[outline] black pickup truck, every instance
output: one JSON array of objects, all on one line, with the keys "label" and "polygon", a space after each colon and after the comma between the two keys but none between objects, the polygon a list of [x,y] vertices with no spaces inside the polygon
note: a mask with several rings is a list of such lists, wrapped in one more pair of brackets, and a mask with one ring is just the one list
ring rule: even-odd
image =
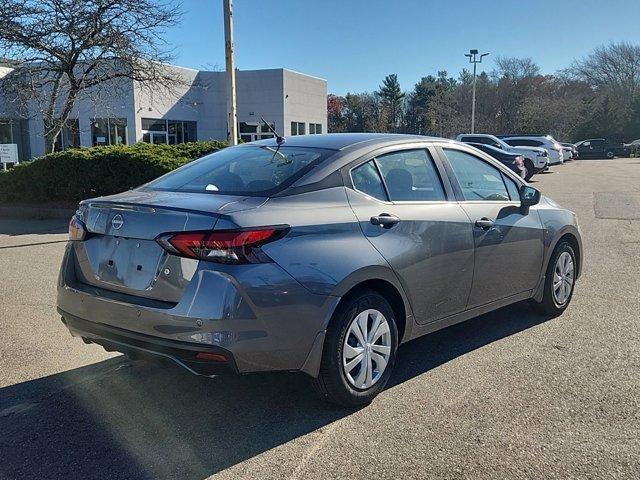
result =
[{"label": "black pickup truck", "polygon": [[622,143],[609,143],[605,138],[597,138],[595,139],[588,139],[575,143],[580,158],[613,158],[616,156],[628,156],[630,150]]}]

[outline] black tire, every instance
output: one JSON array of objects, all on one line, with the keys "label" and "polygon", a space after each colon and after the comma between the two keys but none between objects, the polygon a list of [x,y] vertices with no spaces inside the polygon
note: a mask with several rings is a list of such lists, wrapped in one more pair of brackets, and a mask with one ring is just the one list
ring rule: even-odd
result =
[{"label": "black tire", "polygon": [[[384,297],[375,291],[363,290],[351,296],[341,303],[336,310],[328,327],[323,350],[319,376],[311,381],[315,391],[325,400],[346,407],[359,407],[369,404],[385,387],[391,375],[395,362],[398,343],[398,336],[395,318],[392,308]],[[366,389],[357,389],[348,380],[344,371],[342,360],[342,350],[349,327],[357,315],[368,309],[375,309],[382,313],[388,322],[391,338],[390,356],[386,366],[376,383]]]},{"label": "black tire", "polygon": [[[532,301],[532,305],[542,314],[552,317],[556,317],[563,313],[570,303],[575,289],[575,276],[577,272],[577,266],[575,253],[569,242],[563,240],[556,246],[550,259],[546,271],[543,297],[541,302]],[[570,254],[574,269],[573,280],[568,298],[561,304],[556,300],[553,289],[554,271],[559,258],[565,251]]]},{"label": "black tire", "polygon": [[535,168],[533,162],[529,159],[525,159],[524,163],[525,167],[527,170],[527,172],[524,178],[525,181],[529,181],[533,176],[535,173]]},{"label": "black tire", "polygon": [[605,153],[607,159],[613,159],[615,155],[613,151],[607,151],[606,154]]}]

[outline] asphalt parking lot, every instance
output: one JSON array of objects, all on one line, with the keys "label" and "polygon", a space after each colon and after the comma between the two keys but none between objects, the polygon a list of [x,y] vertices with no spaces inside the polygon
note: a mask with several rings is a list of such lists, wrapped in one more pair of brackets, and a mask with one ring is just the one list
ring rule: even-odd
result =
[{"label": "asphalt parking lot", "polygon": [[585,267],[571,305],[562,317],[549,320],[534,313],[526,304],[512,306],[403,345],[390,386],[370,406],[358,411],[339,409],[317,400],[308,389],[305,376],[292,374],[207,378],[194,377],[178,369],[135,363],[69,336],[55,311],[56,276],[66,237],[66,224],[59,221],[0,220],[0,478],[176,478],[200,480],[214,475],[224,478],[625,478],[640,478],[640,159],[575,161],[533,178],[535,187],[578,214],[585,248]]}]

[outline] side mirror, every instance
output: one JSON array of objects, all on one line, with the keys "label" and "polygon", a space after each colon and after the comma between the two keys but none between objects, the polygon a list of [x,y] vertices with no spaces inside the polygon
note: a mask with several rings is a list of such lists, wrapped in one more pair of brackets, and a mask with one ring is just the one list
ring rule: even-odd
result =
[{"label": "side mirror", "polygon": [[540,200],[541,196],[540,192],[536,189],[532,187],[527,185],[523,185],[520,189],[520,199],[522,207],[529,207],[538,204]]}]

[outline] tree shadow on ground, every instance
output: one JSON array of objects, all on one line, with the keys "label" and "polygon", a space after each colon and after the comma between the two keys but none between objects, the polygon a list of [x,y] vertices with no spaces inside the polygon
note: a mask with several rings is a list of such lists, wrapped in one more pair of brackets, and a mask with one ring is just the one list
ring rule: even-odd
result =
[{"label": "tree shadow on ground", "polygon": [[[324,403],[309,391],[308,379],[300,374],[270,374],[208,378],[192,376],[177,368],[128,361],[124,356],[0,389],[0,478],[121,478],[134,479],[163,478],[202,479],[349,415],[354,412]],[[394,387],[471,351],[544,322],[545,318],[535,314],[525,304],[517,304],[407,343],[400,348],[398,364],[385,395],[393,395]]]}]

